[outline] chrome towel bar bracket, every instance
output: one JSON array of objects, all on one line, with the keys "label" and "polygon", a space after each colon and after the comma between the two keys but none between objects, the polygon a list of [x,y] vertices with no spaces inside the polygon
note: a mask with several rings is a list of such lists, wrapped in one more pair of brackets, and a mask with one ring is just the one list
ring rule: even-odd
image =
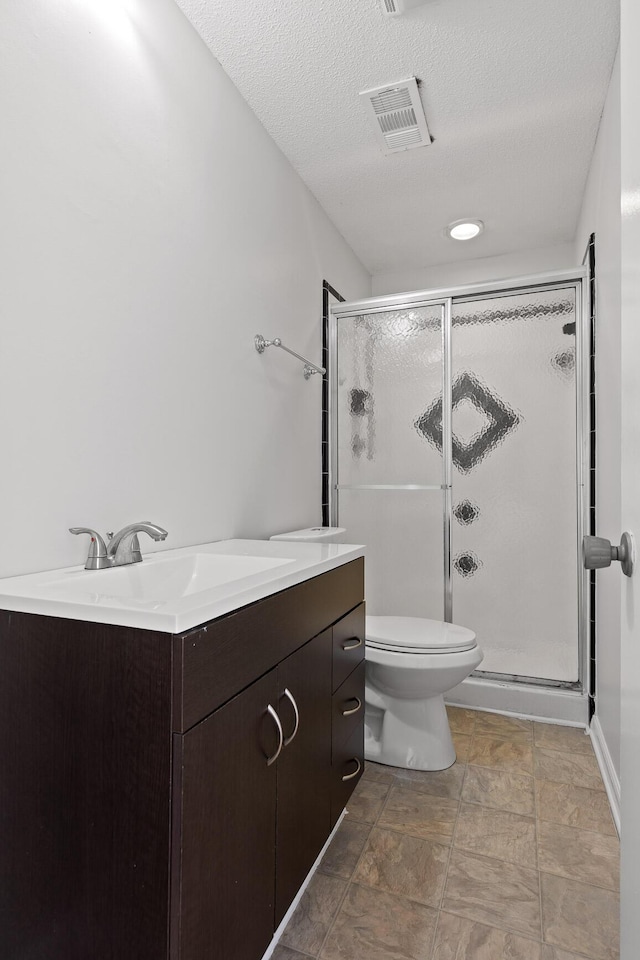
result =
[{"label": "chrome towel bar bracket", "polygon": [[324,375],[326,371],[325,368],[316,365],[283,344],[279,337],[271,340],[266,340],[262,335],[257,334],[254,339],[255,348],[259,354],[264,353],[265,349],[270,346],[278,347],[282,349],[304,364],[303,376],[308,380],[312,375],[317,374]]}]

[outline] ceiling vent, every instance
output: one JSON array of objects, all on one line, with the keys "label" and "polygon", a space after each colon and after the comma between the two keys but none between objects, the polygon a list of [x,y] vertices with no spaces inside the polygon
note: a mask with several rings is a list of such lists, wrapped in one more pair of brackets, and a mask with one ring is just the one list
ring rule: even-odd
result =
[{"label": "ceiling vent", "polygon": [[386,16],[399,16],[411,9],[423,5],[427,0],[380,0],[380,4],[383,12]]},{"label": "ceiling vent", "polygon": [[412,78],[394,84],[364,91],[359,94],[373,122],[376,135],[385,153],[394,153],[430,144],[431,140],[420,98],[416,78]]}]

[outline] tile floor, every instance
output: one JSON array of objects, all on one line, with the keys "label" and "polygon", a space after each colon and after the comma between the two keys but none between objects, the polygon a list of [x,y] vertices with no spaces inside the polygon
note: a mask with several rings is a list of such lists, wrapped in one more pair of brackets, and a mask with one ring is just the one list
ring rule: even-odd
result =
[{"label": "tile floor", "polygon": [[616,960],[618,956],[618,841],[590,739],[579,730],[455,708],[448,708],[459,760],[451,769],[435,774],[369,764],[350,802],[347,815],[274,952],[274,960],[538,960]]}]

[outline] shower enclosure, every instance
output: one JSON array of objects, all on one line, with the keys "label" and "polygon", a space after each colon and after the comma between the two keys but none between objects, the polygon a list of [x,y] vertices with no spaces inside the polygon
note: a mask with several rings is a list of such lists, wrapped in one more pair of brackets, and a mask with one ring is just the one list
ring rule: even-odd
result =
[{"label": "shower enclosure", "polygon": [[368,613],[417,616],[450,620],[474,629],[485,656],[478,675],[488,679],[581,691],[586,675],[584,578],[579,550],[583,534],[586,433],[583,424],[583,276],[577,271],[531,282],[519,281],[433,293],[424,292],[333,306],[329,329],[331,521],[347,528],[350,541],[366,543]]}]

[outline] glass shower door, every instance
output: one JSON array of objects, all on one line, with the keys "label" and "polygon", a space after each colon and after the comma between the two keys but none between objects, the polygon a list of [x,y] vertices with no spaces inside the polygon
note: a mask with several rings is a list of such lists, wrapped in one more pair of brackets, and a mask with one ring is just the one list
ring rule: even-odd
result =
[{"label": "glass shower door", "polygon": [[442,448],[442,416],[433,415],[432,430],[441,443],[425,444],[419,426],[427,413],[431,399],[443,397],[445,303],[440,303],[336,318],[337,377],[334,398],[334,472],[337,522],[348,529],[348,541],[366,544],[367,609],[369,614],[419,616],[444,619],[446,505]]},{"label": "glass shower door", "polygon": [[473,628],[485,654],[480,671],[567,683],[578,681],[579,623],[577,552],[576,288],[572,286],[452,302],[452,543],[453,621]]}]

